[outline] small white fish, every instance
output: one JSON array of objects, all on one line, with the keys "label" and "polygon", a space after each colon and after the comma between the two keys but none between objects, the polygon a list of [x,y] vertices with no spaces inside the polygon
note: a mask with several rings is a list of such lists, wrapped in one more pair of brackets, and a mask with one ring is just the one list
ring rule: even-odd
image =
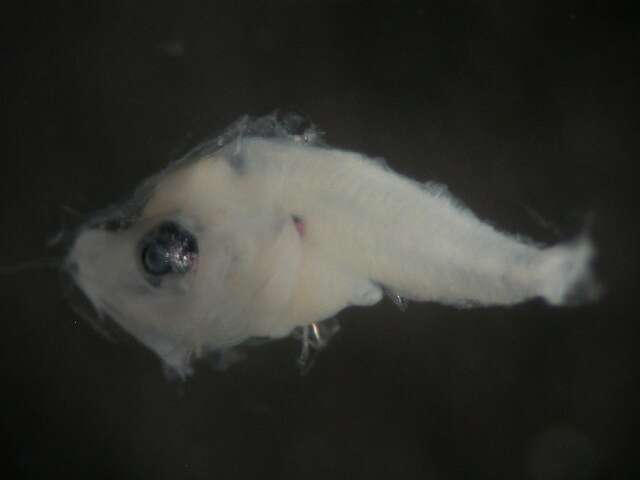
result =
[{"label": "small white fish", "polygon": [[433,301],[454,306],[511,305],[539,296],[552,305],[591,300],[599,291],[589,268],[594,251],[588,238],[547,248],[498,231],[458,204],[442,186],[415,182],[358,153],[329,148],[321,142],[319,132],[296,115],[243,118],[218,137],[199,146],[181,160],[142,184],[128,203],[108,210],[80,228],[64,265],[101,319],[107,316],[157,354],[167,366],[183,377],[191,373],[191,360],[212,351],[224,351],[254,337],[279,338],[302,326],[306,349],[310,338],[320,344],[319,323],[350,305],[374,305],[389,291],[397,300]]}]

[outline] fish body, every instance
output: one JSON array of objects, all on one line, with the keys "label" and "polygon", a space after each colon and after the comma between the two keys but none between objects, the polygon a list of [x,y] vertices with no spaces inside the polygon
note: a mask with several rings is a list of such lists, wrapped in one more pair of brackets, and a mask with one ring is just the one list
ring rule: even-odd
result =
[{"label": "fish body", "polygon": [[331,317],[349,305],[369,306],[379,302],[386,292],[414,301],[432,301],[454,306],[510,305],[538,297],[555,306],[595,298],[598,289],[590,268],[594,250],[588,237],[548,248],[499,231],[462,206],[441,187],[408,179],[360,153],[331,148],[321,143],[318,132],[295,116],[271,116],[251,120],[245,117],[216,138],[200,146],[166,170],[143,183],[131,200],[81,227],[65,262],[74,280],[101,317],[106,315],[152,350],[171,368],[183,376],[189,374],[192,357],[227,349],[254,337],[278,338]]}]

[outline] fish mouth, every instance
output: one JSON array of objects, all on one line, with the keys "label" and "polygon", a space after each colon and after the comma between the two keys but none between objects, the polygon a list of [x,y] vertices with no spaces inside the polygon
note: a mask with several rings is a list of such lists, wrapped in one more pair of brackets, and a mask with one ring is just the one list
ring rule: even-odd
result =
[{"label": "fish mouth", "polygon": [[117,316],[117,310],[101,301],[99,305],[89,296],[86,293],[81,286],[79,268],[76,261],[67,258],[60,269],[61,282],[63,293],[70,306],[74,313],[87,322],[94,330],[107,339],[113,342],[120,340],[123,336],[124,330],[119,326],[115,320]]}]

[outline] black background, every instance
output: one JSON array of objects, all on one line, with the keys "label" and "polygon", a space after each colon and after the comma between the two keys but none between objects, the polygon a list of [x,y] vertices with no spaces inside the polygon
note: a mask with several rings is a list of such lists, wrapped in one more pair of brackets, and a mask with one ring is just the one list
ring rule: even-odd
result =
[{"label": "black background", "polygon": [[3,137],[0,265],[53,254],[43,246],[48,236],[81,220],[67,211],[86,213],[113,202],[199,140],[246,113],[263,114],[276,109],[301,111],[326,131],[330,144],[385,158],[394,169],[417,179],[442,181],[476,213],[504,229],[550,242],[573,237],[590,218],[599,253],[597,269],[609,292],[602,302],[591,306],[557,310],[534,301],[512,309],[459,310],[414,303],[402,314],[389,301],[370,309],[351,309],[340,314],[344,328],[306,377],[297,375],[294,365],[296,342],[282,341],[257,349],[247,362],[224,374],[213,371],[203,362],[187,383],[167,383],[154,356],[131,342],[108,343],[74,314],[64,299],[57,272],[44,269],[2,275],[2,419],[3,455],[16,478],[273,478],[296,479],[356,478],[503,479],[630,479],[640,472],[634,438],[638,425],[637,216],[634,201],[638,91],[638,16],[622,3],[543,2],[298,2],[105,2],[24,4],[19,11],[3,11],[2,82]]}]

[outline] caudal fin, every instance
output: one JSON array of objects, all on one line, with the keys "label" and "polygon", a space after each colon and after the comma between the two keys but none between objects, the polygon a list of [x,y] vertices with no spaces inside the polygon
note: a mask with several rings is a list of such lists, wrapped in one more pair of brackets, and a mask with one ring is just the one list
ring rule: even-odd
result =
[{"label": "caudal fin", "polygon": [[592,302],[598,299],[604,291],[593,274],[592,265],[595,254],[595,249],[589,237],[583,236],[574,241],[548,248],[542,251],[537,265],[540,294],[550,305],[577,305]]}]

